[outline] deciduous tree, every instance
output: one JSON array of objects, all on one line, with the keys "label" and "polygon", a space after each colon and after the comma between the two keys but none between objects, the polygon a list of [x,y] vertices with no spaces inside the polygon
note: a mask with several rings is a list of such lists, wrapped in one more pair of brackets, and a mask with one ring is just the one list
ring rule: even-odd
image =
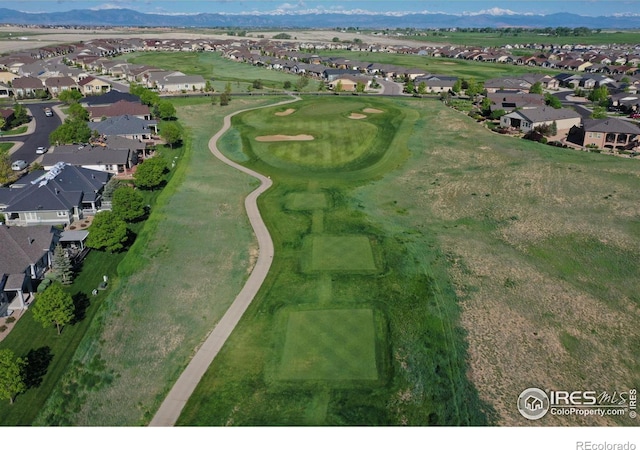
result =
[{"label": "deciduous tree", "polygon": [[71,295],[65,291],[60,284],[56,282],[51,285],[43,292],[38,294],[33,309],[33,316],[35,320],[41,323],[45,328],[53,323],[56,325],[58,334],[60,334],[63,327],[71,322],[75,315],[75,307]]},{"label": "deciduous tree", "polygon": [[25,362],[20,358],[16,358],[13,351],[9,349],[2,349],[0,352],[0,399],[8,399],[11,405],[13,404],[16,396],[26,390],[26,384],[24,380],[24,374],[23,370]]},{"label": "deciduous tree", "polygon": [[121,186],[114,191],[112,199],[112,212],[118,217],[126,221],[131,222],[145,215],[145,204],[143,195],[141,193],[130,186]]},{"label": "deciduous tree", "polygon": [[173,150],[173,145],[181,141],[182,135],[181,137],[182,132],[179,126],[174,122],[166,122],[161,125],[160,135]]},{"label": "deciduous tree", "polygon": [[173,104],[169,101],[165,100],[160,100],[154,109],[154,113],[159,117],[164,120],[170,120],[176,118],[176,110]]},{"label": "deciduous tree", "polygon": [[58,100],[68,105],[73,104],[71,103],[76,103],[83,97],[81,93],[79,91],[75,90],[66,90],[61,92],[58,96]]},{"label": "deciduous tree", "polygon": [[136,186],[143,189],[153,189],[161,185],[164,180],[164,175],[167,170],[166,162],[161,157],[154,157],[146,160],[138,166],[134,176]]},{"label": "deciduous tree", "polygon": [[100,250],[105,250],[112,253],[122,250],[128,238],[128,230],[125,221],[117,216],[111,211],[101,211],[95,216],[89,231],[89,235],[86,242],[86,246]]}]

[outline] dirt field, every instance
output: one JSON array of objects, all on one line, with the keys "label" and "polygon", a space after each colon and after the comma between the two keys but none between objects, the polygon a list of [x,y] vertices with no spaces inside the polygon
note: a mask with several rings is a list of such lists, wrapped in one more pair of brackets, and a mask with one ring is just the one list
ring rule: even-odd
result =
[{"label": "dirt field", "polygon": [[[131,28],[115,28],[108,30],[76,30],[41,28],[3,27],[4,32],[14,34],[8,39],[0,39],[0,53],[8,53],[54,45],[105,38],[147,38],[160,35],[167,39],[191,39],[210,38],[218,40],[247,40],[256,39],[258,34],[270,38],[282,31],[273,31],[269,32],[257,31],[250,33],[245,37],[229,36],[220,32],[214,34],[213,30],[209,33],[205,31],[186,32],[182,31],[178,32],[165,28],[149,29],[142,30]],[[291,32],[292,39],[303,42],[331,42],[338,34],[341,40],[361,39],[364,43],[377,44],[399,44],[407,46],[440,45],[414,41],[403,41],[385,36],[377,36],[355,33],[341,33],[331,30],[304,30]]]}]

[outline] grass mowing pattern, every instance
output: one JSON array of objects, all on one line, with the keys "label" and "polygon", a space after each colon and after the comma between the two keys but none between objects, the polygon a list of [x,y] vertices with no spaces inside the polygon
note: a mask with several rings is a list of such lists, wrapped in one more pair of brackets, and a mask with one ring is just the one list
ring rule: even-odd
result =
[{"label": "grass mowing pattern", "polygon": [[326,195],[323,193],[312,193],[300,192],[289,194],[286,198],[286,208],[290,210],[297,211],[321,209],[326,209],[328,206]]},{"label": "grass mowing pattern", "polygon": [[335,310],[295,311],[288,313],[286,339],[278,372],[278,378],[282,380],[323,380],[327,381],[354,380],[374,380],[378,379],[376,364],[373,312],[369,309],[339,309]]},{"label": "grass mowing pattern", "polygon": [[[281,168],[286,170],[303,168],[332,174],[336,170],[352,170],[369,166],[382,157],[387,151],[391,139],[395,136],[397,123],[394,123],[393,110],[386,109],[385,113],[369,114],[366,119],[354,120],[348,118],[351,113],[356,112],[360,113],[368,106],[365,100],[335,98],[330,101],[296,104],[296,113],[285,116],[278,116],[273,113],[254,111],[233,118],[234,127],[241,133],[245,152],[254,161],[260,160],[273,167]],[[311,141],[258,142],[255,137],[276,134],[289,135],[309,134],[315,138]]]},{"label": "grass mowing pattern", "polygon": [[348,273],[354,273],[371,272],[376,270],[373,254],[369,240],[366,236],[333,236],[321,235],[321,236],[310,236],[310,254],[310,263],[308,263],[308,272],[324,271]]},{"label": "grass mowing pattern", "polygon": [[[181,425],[360,425],[427,424],[474,425],[487,424],[486,409],[467,380],[464,341],[458,324],[456,299],[432,238],[426,238],[410,253],[402,237],[407,230],[399,231],[392,223],[370,219],[368,205],[356,202],[352,197],[354,189],[388,177],[408,155],[406,144],[418,117],[409,103],[376,99],[330,97],[296,103],[296,113],[279,119],[316,115],[315,121],[334,121],[338,111],[363,111],[367,106],[384,112],[363,120],[378,126],[376,143],[365,151],[363,158],[336,168],[309,166],[306,161],[259,160],[248,135],[269,134],[253,125],[270,122],[273,115],[263,110],[263,118],[247,112],[235,120],[250,160],[247,165],[271,176],[274,186],[261,197],[261,210],[274,239],[277,254],[265,284],[191,397],[177,423]],[[316,203],[320,193],[325,195],[327,202]],[[291,204],[308,198],[309,205]],[[354,365],[346,363],[350,358],[360,361]],[[341,140],[328,136],[338,146]]]}]

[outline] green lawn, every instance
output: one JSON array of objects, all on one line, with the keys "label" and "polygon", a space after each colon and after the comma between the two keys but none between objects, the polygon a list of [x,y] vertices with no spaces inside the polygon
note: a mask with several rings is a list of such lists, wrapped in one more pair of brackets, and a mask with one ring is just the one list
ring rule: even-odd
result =
[{"label": "green lawn", "polygon": [[[279,91],[283,90],[284,82],[289,81],[294,87],[299,80],[298,76],[275,70],[270,70],[258,67],[245,63],[234,62],[214,52],[198,53],[172,52],[149,52],[145,53],[130,53],[113,59],[122,59],[138,64],[145,64],[169,70],[178,70],[190,75],[200,75],[211,82],[215,90],[219,92],[224,91],[228,82],[233,93],[238,92],[248,92],[254,80],[261,80],[264,86],[263,91],[275,90]],[[317,91],[318,82],[312,82],[303,90],[308,91]]]},{"label": "green lawn", "polygon": [[62,334],[58,335],[54,326],[43,329],[42,325],[34,320],[31,311],[27,310],[9,334],[0,344],[0,348],[10,348],[19,356],[32,358],[36,357],[41,363],[36,366],[38,376],[33,384],[25,393],[18,396],[14,404],[10,406],[8,401],[0,401],[0,424],[13,426],[32,424],[37,415],[69,366],[74,354],[105,298],[113,288],[99,292],[97,296],[92,296],[91,291],[99,286],[105,274],[115,281],[116,269],[124,254],[113,255],[92,250],[82,264],[82,269],[72,285],[66,289],[72,295],[82,314],[76,322],[64,328]]},{"label": "green lawn", "polygon": [[471,45],[486,47],[500,47],[508,44],[513,45],[517,44],[526,45],[531,43],[560,45],[571,44],[595,45],[604,44],[635,44],[640,38],[638,31],[630,30],[607,30],[585,36],[551,36],[532,31],[504,32],[504,30],[493,29],[489,32],[465,32],[461,31],[453,32],[446,32],[430,31],[421,36],[415,36],[406,39],[458,45]]},{"label": "green lawn", "polygon": [[0,142],[0,155],[7,152],[12,148],[14,144],[10,142]]},{"label": "green lawn", "polygon": [[2,133],[3,136],[8,136],[21,134],[26,132],[28,128],[27,124],[10,130],[4,131]]},{"label": "green lawn", "polygon": [[277,376],[278,380],[316,380],[335,381],[339,389],[341,380],[374,380],[378,378],[376,363],[373,310],[368,309],[339,309],[335,310],[323,310],[293,311],[288,313],[285,341],[281,359],[278,367]]},{"label": "green lawn", "polygon": [[376,270],[373,253],[369,239],[365,236],[349,235],[336,236],[324,235],[314,235],[307,238],[308,244],[305,246],[307,254],[305,259],[308,259],[308,272],[325,271],[330,272],[353,273],[368,272]]},{"label": "green lawn", "polygon": [[[275,184],[260,200],[261,209],[274,239],[277,254],[263,288],[191,397],[178,423],[184,425],[390,425],[405,422],[412,424],[483,424],[489,421],[474,390],[465,377],[464,345],[457,320],[457,306],[442,265],[436,263],[428,275],[414,264],[402,242],[396,239],[394,227],[369,217],[367,204],[358,205],[353,197],[356,188],[389,176],[408,155],[406,145],[417,119],[413,105],[383,99],[330,97],[294,103],[296,112],[288,117],[294,127],[298,121],[332,121],[334,117],[371,107],[385,112],[367,122],[375,127],[376,142],[368,147],[367,156],[356,163],[329,170],[308,164],[304,158],[258,158],[250,136],[272,129],[273,114],[268,110],[244,113],[235,120],[251,167],[271,176]],[[327,199],[318,209],[290,208],[292,199],[313,204],[319,193]],[[322,137],[345,151],[349,149],[334,137],[349,131],[339,124],[339,129]],[[435,257],[430,236],[418,252],[423,259]],[[414,400],[400,405],[395,400],[405,390]],[[238,155],[238,144],[232,140],[230,155]],[[434,277],[441,284],[436,292]],[[438,309],[437,299],[445,305]]]},{"label": "green lawn", "polygon": [[403,67],[423,69],[429,73],[442,75],[457,76],[469,80],[484,81],[488,79],[500,77],[511,77],[527,73],[545,73],[553,75],[560,73],[560,71],[535,67],[519,66],[511,64],[493,63],[447,58],[440,58],[415,55],[384,53],[380,52],[374,53],[359,53],[341,50],[324,50],[319,52],[322,56],[341,57],[354,60],[390,64]]}]

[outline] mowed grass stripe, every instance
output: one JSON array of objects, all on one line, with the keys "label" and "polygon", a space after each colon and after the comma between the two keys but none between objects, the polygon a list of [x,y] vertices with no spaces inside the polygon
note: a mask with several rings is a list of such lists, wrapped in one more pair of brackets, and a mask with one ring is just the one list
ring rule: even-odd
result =
[{"label": "mowed grass stripe", "polygon": [[290,312],[287,324],[286,338],[278,373],[278,377],[283,380],[291,379],[312,380],[376,380],[378,376],[376,367],[373,313],[372,309],[340,309],[338,310],[319,310]]},{"label": "mowed grass stripe", "polygon": [[365,236],[333,236],[322,235],[311,237],[311,258],[310,271],[325,271],[348,272],[373,271],[376,270],[372,249],[369,239]]}]

